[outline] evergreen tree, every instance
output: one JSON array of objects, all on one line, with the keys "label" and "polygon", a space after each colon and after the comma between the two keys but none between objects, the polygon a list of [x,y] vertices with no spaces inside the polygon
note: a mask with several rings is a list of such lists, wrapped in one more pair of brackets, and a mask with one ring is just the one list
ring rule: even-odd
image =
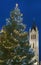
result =
[{"label": "evergreen tree", "polygon": [[3,28],[3,32],[4,38],[2,37],[3,40],[0,42],[0,54],[1,52],[0,56],[0,60],[4,62],[1,64],[0,65],[32,65],[32,63],[29,63],[33,57],[34,56],[34,52],[30,50],[32,49],[31,48],[29,42],[29,37],[28,32],[25,31],[26,26],[22,23],[23,19],[23,17],[22,19],[23,13],[22,15],[18,6],[18,4],[16,4],[16,6],[14,10],[12,12],[11,10],[10,17],[9,19],[6,19],[7,23],[6,24]]}]

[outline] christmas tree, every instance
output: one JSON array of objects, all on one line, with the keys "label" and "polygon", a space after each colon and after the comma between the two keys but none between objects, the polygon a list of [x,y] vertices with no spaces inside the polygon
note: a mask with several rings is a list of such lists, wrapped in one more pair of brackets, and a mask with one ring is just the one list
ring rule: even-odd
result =
[{"label": "christmas tree", "polygon": [[0,39],[1,39],[0,44],[0,65],[32,65],[32,61],[30,64],[30,62],[34,55],[34,53],[35,52],[31,51],[31,47],[29,43],[29,36],[28,32],[25,31],[26,26],[22,23],[23,19],[22,16],[23,18],[23,13],[22,15],[18,6],[18,4],[16,4],[16,6],[14,10],[12,12],[11,10],[10,17],[9,19],[6,19],[6,24],[7,25],[3,26],[3,28]]}]

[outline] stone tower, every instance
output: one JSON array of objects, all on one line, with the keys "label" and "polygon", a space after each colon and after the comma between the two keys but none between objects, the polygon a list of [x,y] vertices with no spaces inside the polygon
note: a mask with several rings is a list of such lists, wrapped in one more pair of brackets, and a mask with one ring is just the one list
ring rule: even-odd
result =
[{"label": "stone tower", "polygon": [[39,62],[39,32],[37,26],[33,25],[32,28],[29,29],[29,42],[30,44],[32,49],[34,50],[35,56],[36,61]]}]

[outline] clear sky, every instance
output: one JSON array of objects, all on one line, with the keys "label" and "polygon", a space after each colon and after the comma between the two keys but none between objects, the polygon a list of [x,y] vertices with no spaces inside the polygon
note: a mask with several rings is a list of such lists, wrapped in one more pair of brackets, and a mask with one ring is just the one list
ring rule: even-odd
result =
[{"label": "clear sky", "polygon": [[41,0],[0,0],[0,28],[1,30],[2,26],[6,24],[6,18],[9,18],[10,14],[10,11],[14,9],[16,3],[20,4],[19,5],[19,7],[20,9],[23,14],[23,20],[24,18],[23,24],[24,22],[27,26],[27,30],[31,27],[33,22],[33,18],[35,18],[35,22],[39,30],[39,39],[40,37],[39,42],[40,46],[39,47],[40,51],[39,49],[40,55],[40,61],[41,59]]}]

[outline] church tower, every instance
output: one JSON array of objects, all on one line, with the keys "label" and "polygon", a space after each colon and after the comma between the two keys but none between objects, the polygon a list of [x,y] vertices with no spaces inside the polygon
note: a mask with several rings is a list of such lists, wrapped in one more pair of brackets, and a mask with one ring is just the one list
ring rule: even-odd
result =
[{"label": "church tower", "polygon": [[33,50],[35,54],[35,58],[38,63],[39,61],[39,32],[37,26],[33,25],[32,28],[29,29],[29,42],[31,46],[31,47]]}]

